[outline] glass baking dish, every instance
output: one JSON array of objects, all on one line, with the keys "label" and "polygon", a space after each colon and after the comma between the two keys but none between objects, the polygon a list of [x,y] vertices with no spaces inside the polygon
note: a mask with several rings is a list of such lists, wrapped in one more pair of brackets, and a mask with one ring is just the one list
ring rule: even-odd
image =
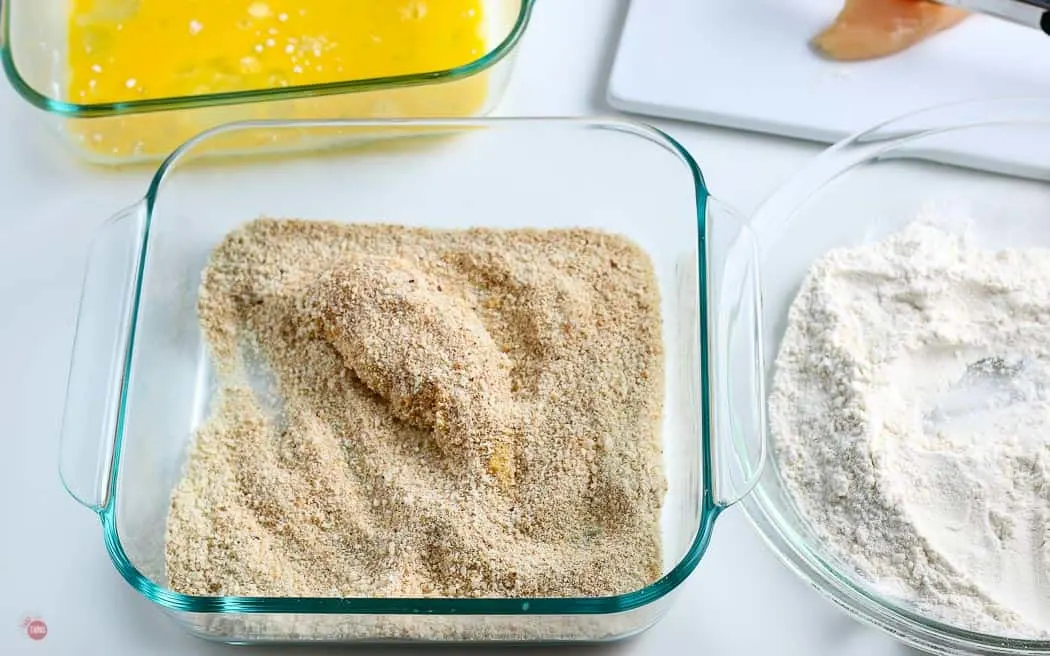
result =
[{"label": "glass baking dish", "polygon": [[[69,72],[67,62],[69,3],[65,0],[7,0],[0,4],[0,54],[9,81],[22,98],[52,115],[63,138],[79,156],[95,164],[121,164],[162,159],[183,142],[208,129],[233,121],[334,118],[358,118],[467,117],[485,115],[496,105],[506,85],[516,47],[528,24],[534,0],[483,0],[486,52],[472,62],[448,70],[424,70],[392,77],[338,81],[330,83],[111,103],[81,103],[67,95]],[[270,135],[244,133],[236,143],[226,142],[226,148],[275,150]],[[313,147],[313,143],[301,143],[291,134],[279,144],[287,150]]]},{"label": "glass baking dish", "polygon": [[[709,196],[696,161],[677,143],[659,130],[620,120],[556,119],[444,119],[383,121],[247,122],[219,128],[187,143],[162,163],[145,198],[106,222],[93,245],[86,274],[72,358],[62,436],[61,475],[69,494],[99,515],[112,564],[131,585],[196,635],[228,642],[295,641],[495,641],[532,642],[603,641],[625,637],[649,627],[666,611],[675,591],[703,556],[718,514],[747,492],[762,458],[761,345],[755,333],[758,314],[757,279],[749,230],[739,216]],[[666,363],[663,439],[668,489],[662,512],[663,576],[630,594],[599,598],[504,598],[478,599],[193,597],[170,591],[164,577],[164,527],[170,496],[195,430],[206,417],[214,375],[194,312],[200,275],[211,249],[235,226],[261,215],[354,222],[377,220],[437,228],[494,227],[599,227],[631,237],[650,254],[659,280]],[[225,140],[268,140],[302,133],[350,148],[272,158],[202,158]]]},{"label": "glass baking dish", "polygon": [[[1024,146],[1050,141],[1050,99],[1005,99],[943,106],[897,118],[837,144],[810,163],[760,207],[750,222],[758,245],[762,304],[761,333],[767,355],[767,383],[771,380],[772,364],[784,331],[788,309],[810,264],[831,248],[858,245],[881,239],[921,215],[945,220],[948,226],[966,230],[989,249],[1050,247],[1050,150]],[[794,572],[852,615],[920,649],[942,654],[1050,654],[1050,641],[1023,640],[979,633],[929,619],[906,600],[890,597],[829,551],[796,509],[775,458],[771,458],[754,491],[740,504],[769,545]],[[980,155],[982,171],[947,164],[974,161]]]}]

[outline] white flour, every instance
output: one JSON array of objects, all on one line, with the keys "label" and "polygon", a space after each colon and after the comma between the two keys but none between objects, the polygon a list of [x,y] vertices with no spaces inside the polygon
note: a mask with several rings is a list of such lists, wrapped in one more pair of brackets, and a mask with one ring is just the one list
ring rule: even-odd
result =
[{"label": "white flour", "polygon": [[770,419],[780,470],[804,518],[837,557],[855,567],[885,594],[906,599],[925,613],[961,628],[1017,636],[1050,637],[1050,376],[1050,250],[985,251],[961,236],[916,222],[881,243],[831,252],[814,264],[793,305],[777,362],[770,402]]}]

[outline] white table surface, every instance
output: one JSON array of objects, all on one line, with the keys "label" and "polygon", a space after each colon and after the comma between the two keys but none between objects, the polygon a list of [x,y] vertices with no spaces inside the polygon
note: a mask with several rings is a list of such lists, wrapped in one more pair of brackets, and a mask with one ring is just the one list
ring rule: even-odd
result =
[{"label": "white table surface", "polygon": [[[57,474],[59,423],[83,262],[89,239],[100,221],[143,194],[150,170],[122,171],[92,170],[75,163],[48,134],[40,113],[21,102],[5,83],[0,92],[0,292],[0,392],[0,497],[4,504],[0,529],[0,654],[232,654],[244,649],[210,644],[187,635],[123,581],[108,561],[98,520],[64,493]],[[889,638],[850,619],[785,569],[763,545],[740,511],[732,508],[718,520],[710,549],[683,589],[668,617],[642,636],[612,646],[559,649],[562,654],[655,654],[887,656],[912,653]],[[603,101],[609,66],[627,3],[619,0],[539,0],[499,115],[570,115],[612,113]],[[671,122],[653,121],[682,141],[699,160],[714,194],[747,213],[819,149],[816,145]],[[419,648],[358,648],[297,650],[303,654],[349,652],[394,655],[428,652]],[[30,641],[20,623],[27,615],[45,620],[49,634],[41,641]],[[695,78],[682,83],[698,84],[718,71],[697,68]],[[510,650],[478,648],[473,653],[506,653]],[[261,653],[292,653],[288,650],[265,649]],[[517,649],[522,655],[541,650]]]}]

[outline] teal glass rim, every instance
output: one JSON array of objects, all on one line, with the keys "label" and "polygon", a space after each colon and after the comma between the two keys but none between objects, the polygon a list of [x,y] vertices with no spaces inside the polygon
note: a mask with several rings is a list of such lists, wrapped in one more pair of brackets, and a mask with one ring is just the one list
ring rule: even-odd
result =
[{"label": "teal glass rim", "polygon": [[11,84],[21,97],[37,108],[70,118],[90,118],[251,103],[363,92],[450,82],[473,76],[493,66],[510,54],[522,37],[528,25],[535,0],[522,0],[514,23],[509,32],[498,44],[483,56],[467,64],[449,69],[403,75],[284,87],[151,99],[123,102],[87,104],[72,103],[47,96],[30,85],[19,72],[10,46],[12,42],[10,13],[12,2],[0,0],[0,61]]},{"label": "teal glass rim", "polygon": [[[566,118],[456,118],[444,119],[321,120],[265,120],[231,123],[205,132],[182,145],[163,161],[152,179],[144,201],[146,209],[137,259],[137,278],[133,288],[128,336],[123,361],[112,461],[107,480],[108,495],[103,505],[92,508],[101,519],[106,547],[114,566],[129,584],[153,602],[168,610],[201,613],[234,613],[494,615],[597,615],[628,612],[649,605],[673,591],[695,570],[709,544],[714,523],[725,506],[716,501],[714,490],[711,384],[708,370],[710,346],[708,283],[707,232],[706,218],[710,196],[699,165],[681,144],[662,130],[637,122],[620,119]],[[699,329],[700,381],[700,449],[702,480],[699,527],[688,550],[669,572],[644,588],[623,595],[600,597],[528,598],[316,598],[212,596],[192,596],[171,591],[142,574],[128,558],[119,538],[116,514],[120,465],[122,456],[132,358],[152,221],[157,201],[165,177],[201,143],[224,133],[261,128],[433,128],[464,129],[494,127],[502,124],[575,125],[617,131],[644,138],[672,153],[690,170],[694,188],[697,226],[698,290],[697,317]]]}]

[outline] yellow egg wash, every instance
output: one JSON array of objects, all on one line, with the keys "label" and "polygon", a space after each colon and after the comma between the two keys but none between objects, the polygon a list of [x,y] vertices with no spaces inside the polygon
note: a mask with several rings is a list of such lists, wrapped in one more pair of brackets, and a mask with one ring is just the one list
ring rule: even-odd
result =
[{"label": "yellow egg wash", "polygon": [[[483,0],[73,0],[69,29],[67,98],[73,103],[92,104],[289,87],[438,71],[468,64],[487,53]],[[251,118],[291,118],[472,115],[481,109],[488,95],[487,75],[479,75],[435,85],[263,103],[72,121],[71,130],[84,147],[109,156],[162,154],[198,132],[228,120]]]}]

